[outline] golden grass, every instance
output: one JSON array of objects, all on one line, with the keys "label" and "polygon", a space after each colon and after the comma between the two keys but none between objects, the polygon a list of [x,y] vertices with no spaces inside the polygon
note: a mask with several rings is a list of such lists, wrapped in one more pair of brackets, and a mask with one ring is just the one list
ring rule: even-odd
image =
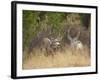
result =
[{"label": "golden grass", "polygon": [[91,62],[89,61],[91,60],[89,54],[90,54],[88,49],[83,50],[81,51],[75,50],[73,51],[69,49],[64,50],[66,51],[60,52],[56,52],[53,58],[51,55],[47,56],[44,55],[44,52],[42,52],[38,50],[35,52],[36,54],[35,56],[34,53],[32,55],[28,56],[30,54],[24,54],[23,57],[24,55],[23,60],[23,64],[22,65],[23,69],[29,69],[44,68],[52,68],[67,67],[79,67],[86,66],[90,66]]}]

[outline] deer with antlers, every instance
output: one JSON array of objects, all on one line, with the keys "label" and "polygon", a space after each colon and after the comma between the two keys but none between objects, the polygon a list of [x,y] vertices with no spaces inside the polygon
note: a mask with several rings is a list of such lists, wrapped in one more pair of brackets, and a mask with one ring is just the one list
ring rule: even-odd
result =
[{"label": "deer with antlers", "polygon": [[67,36],[70,42],[70,45],[72,49],[77,50],[82,50],[83,49],[83,45],[81,41],[79,39],[80,33],[80,29],[78,30],[76,36],[72,37],[70,31],[71,33],[71,28],[69,28],[68,31],[68,35]]},{"label": "deer with antlers", "polygon": [[46,54],[47,56],[50,55],[54,56],[55,52],[60,48],[61,42],[60,44],[61,38],[50,38],[46,37],[42,39],[42,42],[41,49],[46,51]]}]

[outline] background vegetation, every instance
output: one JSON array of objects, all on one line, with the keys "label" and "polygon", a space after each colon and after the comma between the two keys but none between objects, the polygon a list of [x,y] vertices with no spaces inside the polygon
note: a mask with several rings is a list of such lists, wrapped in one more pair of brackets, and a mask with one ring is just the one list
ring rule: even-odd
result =
[{"label": "background vegetation", "polygon": [[81,26],[87,28],[91,27],[90,26],[90,14],[75,13],[71,13],[57,12],[49,12],[37,11],[23,10],[23,48],[24,50],[28,48],[31,43],[32,39],[35,37],[41,32],[43,33],[43,31],[45,35],[46,34],[45,36],[50,35],[56,36],[61,35],[59,36],[64,36],[65,33],[68,26],[73,26],[77,27],[77,25],[81,27]]}]

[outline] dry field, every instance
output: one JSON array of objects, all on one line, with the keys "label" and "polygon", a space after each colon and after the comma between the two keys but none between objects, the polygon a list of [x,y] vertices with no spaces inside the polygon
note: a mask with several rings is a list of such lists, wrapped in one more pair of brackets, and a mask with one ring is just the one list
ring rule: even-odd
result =
[{"label": "dry field", "polygon": [[91,58],[90,60],[90,53],[88,48],[87,50],[87,48],[81,51],[77,50],[71,50],[70,48],[68,49],[63,50],[65,51],[60,52],[56,52],[54,56],[48,55],[50,56],[46,56],[43,54],[45,53],[38,50],[35,51],[35,55],[33,52],[33,54],[29,56],[29,54],[25,53],[24,53],[23,57],[24,55],[23,59],[23,63],[22,65],[23,69],[31,69],[46,68],[52,68],[67,67],[79,67],[86,66],[90,66],[91,62],[90,63]]}]

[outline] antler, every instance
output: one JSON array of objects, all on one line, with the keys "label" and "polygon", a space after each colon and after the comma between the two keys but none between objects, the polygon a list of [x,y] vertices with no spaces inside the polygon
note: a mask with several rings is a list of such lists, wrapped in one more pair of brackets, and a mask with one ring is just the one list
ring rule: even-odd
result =
[{"label": "antler", "polygon": [[71,28],[71,26],[68,30],[68,35],[67,35],[69,40],[72,41],[73,39],[77,40],[79,38],[80,34],[80,28],[79,28],[74,32],[76,32],[76,36],[72,38],[70,34]]},{"label": "antler", "polygon": [[70,32],[71,28],[69,28],[68,31],[68,35],[67,36],[70,41],[72,41],[72,37],[70,36]]},{"label": "antler", "polygon": [[76,36],[75,39],[78,39],[80,35],[80,30],[79,28]]}]

